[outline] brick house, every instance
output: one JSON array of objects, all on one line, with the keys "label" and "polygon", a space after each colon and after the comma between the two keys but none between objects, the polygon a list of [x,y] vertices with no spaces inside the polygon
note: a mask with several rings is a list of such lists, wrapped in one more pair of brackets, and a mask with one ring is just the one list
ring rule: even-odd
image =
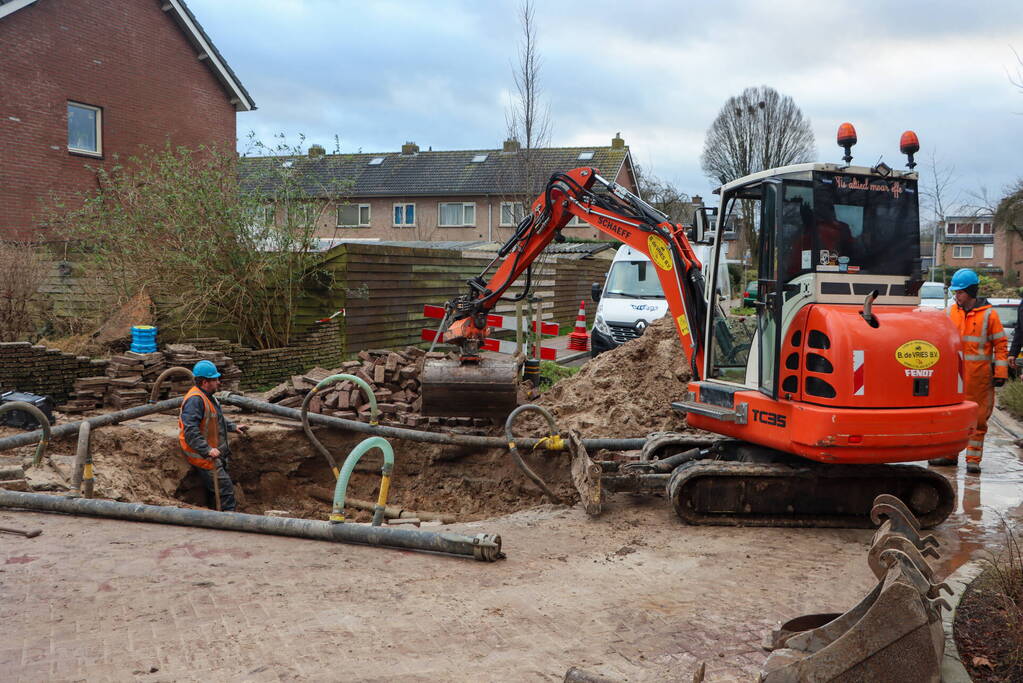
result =
[{"label": "brick house", "polygon": [[[600,175],[636,193],[636,176],[629,149],[619,135],[607,146],[534,149],[525,153],[513,139],[505,142],[502,149],[444,151],[421,150],[415,143],[405,143],[399,153],[324,154],[322,147],[312,146],[307,157],[279,162],[292,165],[305,195],[312,199],[300,208],[315,224],[315,236],[322,238],[403,241],[502,241],[509,237],[521,218],[523,201],[530,202],[540,193],[552,173],[584,166],[596,167]],[[570,237],[607,239],[607,235],[575,219],[563,233]],[[324,197],[322,187],[337,187],[339,183],[345,183],[341,203]],[[251,169],[279,160],[256,156],[248,161]],[[274,220],[282,222],[285,208],[275,207]],[[528,163],[530,182],[523,180]]]},{"label": "brick house", "polygon": [[111,166],[115,156],[125,159],[136,153],[141,144],[160,149],[167,140],[188,147],[215,144],[233,150],[236,139],[236,112],[255,109],[255,104],[183,0],[0,0],[0,42],[3,58],[0,62],[0,177],[0,239],[54,240],[40,224],[43,208],[53,195],[64,199],[95,187],[95,177],[88,167]]},{"label": "brick house", "polygon": [[947,216],[938,224],[938,244],[936,265],[954,268],[970,268],[997,276],[1020,281],[1023,264],[1023,240],[1013,229],[995,229],[993,216],[989,215],[974,216]]}]

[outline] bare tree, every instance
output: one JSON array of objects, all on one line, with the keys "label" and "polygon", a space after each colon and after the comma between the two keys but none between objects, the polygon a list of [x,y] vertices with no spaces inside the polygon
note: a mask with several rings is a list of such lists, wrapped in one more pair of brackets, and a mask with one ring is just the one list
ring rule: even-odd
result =
[{"label": "bare tree", "polygon": [[509,186],[506,192],[510,199],[521,202],[531,200],[539,180],[538,176],[541,170],[534,150],[547,147],[550,137],[550,114],[549,105],[542,101],[541,71],[543,62],[538,49],[537,30],[533,0],[523,0],[519,8],[518,17],[521,30],[517,64],[513,68],[515,92],[506,114],[507,137],[519,143],[517,177],[509,179]]},{"label": "bare tree", "polygon": [[959,179],[954,165],[945,164],[938,156],[936,151],[932,150],[923,166],[922,181],[919,189],[922,201],[921,210],[927,213],[926,225],[929,229],[930,240],[925,239],[927,235],[921,234],[921,242],[931,241],[933,245],[934,265],[938,266],[938,232],[941,223],[950,212],[961,211],[960,193],[955,188]]},{"label": "bare tree", "polygon": [[656,208],[667,215],[672,222],[679,223],[687,223],[692,222],[694,211],[690,196],[680,190],[671,182],[662,180],[636,164],[635,169],[637,186],[640,194],[644,199]]},{"label": "bare tree", "polygon": [[[816,153],[813,133],[810,123],[790,96],[783,95],[767,86],[745,88],[739,95],[728,98],[707,132],[701,162],[705,174],[714,181],[721,184],[763,170],[812,160]],[[740,219],[742,227],[743,240],[756,259],[754,218],[751,214],[752,207],[744,202]]]}]

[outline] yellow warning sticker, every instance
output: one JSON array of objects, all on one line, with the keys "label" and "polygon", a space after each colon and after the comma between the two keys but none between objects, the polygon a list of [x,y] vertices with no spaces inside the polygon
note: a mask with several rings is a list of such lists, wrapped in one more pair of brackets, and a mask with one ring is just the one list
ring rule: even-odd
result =
[{"label": "yellow warning sticker", "polygon": [[670,247],[664,239],[656,235],[652,234],[648,236],[648,248],[651,259],[660,269],[667,271],[671,271],[673,267]]},{"label": "yellow warning sticker", "polygon": [[940,359],[940,353],[934,345],[922,340],[914,340],[902,344],[896,351],[896,358],[899,363],[910,369],[925,369],[934,366]]},{"label": "yellow warning sticker", "polygon": [[677,317],[677,323],[680,331],[683,336],[687,336],[690,334],[690,330],[688,322],[686,317],[684,314]]}]

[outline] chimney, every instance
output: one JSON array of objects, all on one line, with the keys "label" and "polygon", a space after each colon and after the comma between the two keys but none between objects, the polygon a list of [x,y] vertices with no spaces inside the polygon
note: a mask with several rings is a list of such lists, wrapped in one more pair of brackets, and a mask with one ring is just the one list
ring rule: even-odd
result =
[{"label": "chimney", "polygon": [[518,140],[513,138],[509,138],[504,141],[503,146],[503,152],[508,153],[518,153],[521,149],[521,145]]},{"label": "chimney", "polygon": [[401,150],[401,154],[406,156],[418,154],[419,150],[419,146],[415,143],[411,141],[407,141],[402,146]]},{"label": "chimney", "polygon": [[625,142],[623,138],[622,139],[619,131],[611,142],[612,149],[623,149],[625,146]]},{"label": "chimney", "polygon": [[309,147],[308,152],[308,157],[313,158],[323,156],[325,155],[325,148],[318,144],[314,144]]},{"label": "chimney", "polygon": [[691,199],[691,204],[694,206],[698,206],[703,207],[703,201],[701,195],[693,195]]}]

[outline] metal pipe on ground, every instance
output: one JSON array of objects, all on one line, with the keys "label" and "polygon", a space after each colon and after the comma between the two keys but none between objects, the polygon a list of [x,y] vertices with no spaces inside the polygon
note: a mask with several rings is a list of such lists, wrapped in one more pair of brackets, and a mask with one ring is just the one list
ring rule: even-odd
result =
[{"label": "metal pipe on ground", "polygon": [[268,517],[239,513],[225,513],[213,511],[117,502],[99,499],[87,499],[0,490],[0,507],[16,508],[127,520],[285,536],[317,540],[432,552],[471,557],[479,561],[492,562],[503,557],[500,535],[482,533],[472,537],[451,533],[355,524],[332,524],[326,521]]},{"label": "metal pipe on ground", "polygon": [[[103,426],[115,424],[128,420],[180,407],[183,397],[177,397],[153,404],[142,405],[115,412],[89,418],[81,421],[73,422],[50,428],[48,440],[76,434],[83,423],[88,422],[92,429]],[[0,451],[6,450],[39,442],[44,436],[43,430],[37,430],[0,439]]]},{"label": "metal pipe on ground", "polygon": [[[309,423],[350,431],[405,440],[439,444],[486,448],[499,448],[506,449],[508,445],[505,439],[498,437],[435,433],[388,426],[372,426],[362,422],[314,413],[309,413],[308,417]],[[224,396],[218,396],[222,404],[231,405],[251,410],[275,415],[297,421],[301,421],[301,411],[253,399],[232,393]],[[647,438],[595,438],[582,440],[583,445],[590,451],[604,449],[616,451],[640,450],[646,442]],[[518,446],[532,448],[545,439],[523,438],[516,441]],[[4,441],[0,440],[0,450]]]}]

